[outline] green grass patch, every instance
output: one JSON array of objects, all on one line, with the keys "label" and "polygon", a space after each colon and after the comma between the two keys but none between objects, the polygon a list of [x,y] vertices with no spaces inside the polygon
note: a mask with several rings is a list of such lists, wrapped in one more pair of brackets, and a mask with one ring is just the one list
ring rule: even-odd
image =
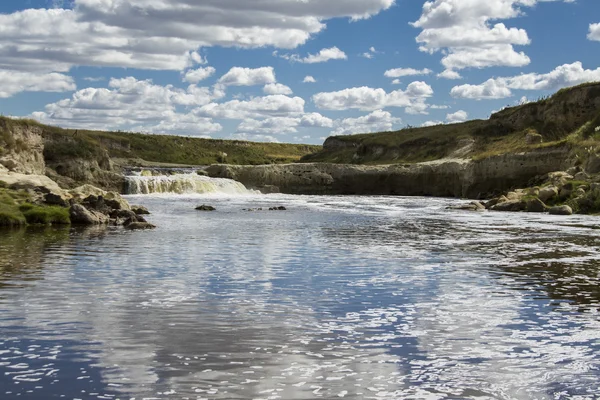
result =
[{"label": "green grass patch", "polygon": [[55,206],[41,206],[31,205],[22,205],[20,209],[28,224],[40,224],[44,225],[59,224],[70,224],[69,210],[66,208]]}]

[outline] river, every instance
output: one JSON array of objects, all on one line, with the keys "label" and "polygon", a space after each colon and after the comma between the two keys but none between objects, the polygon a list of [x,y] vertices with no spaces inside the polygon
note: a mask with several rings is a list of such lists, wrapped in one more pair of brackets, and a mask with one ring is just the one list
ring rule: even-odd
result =
[{"label": "river", "polygon": [[[158,226],[157,230],[132,232],[117,228],[0,231],[0,399],[412,399],[597,399],[600,392],[600,219],[586,216],[560,217],[532,214],[452,211],[445,208],[456,200],[394,197],[326,197],[231,194],[163,194],[126,196],[131,203],[145,205],[153,212],[147,219]],[[198,204],[212,204],[218,211],[202,212],[193,210]],[[285,206],[287,211],[268,211],[273,206]]]}]

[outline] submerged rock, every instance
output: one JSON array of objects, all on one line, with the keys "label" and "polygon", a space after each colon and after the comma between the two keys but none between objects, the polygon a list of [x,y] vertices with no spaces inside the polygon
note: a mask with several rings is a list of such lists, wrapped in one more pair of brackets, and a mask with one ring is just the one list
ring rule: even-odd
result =
[{"label": "submerged rock", "polygon": [[202,205],[195,208],[195,209],[199,211],[216,211],[216,208],[212,206],[208,205]]},{"label": "submerged rock", "polygon": [[269,211],[283,211],[287,210],[287,208],[283,206],[279,206],[277,207],[273,207],[269,208]]},{"label": "submerged rock", "polygon": [[549,213],[552,215],[563,215],[568,216],[573,214],[573,211],[571,207],[567,205],[563,205],[561,206],[556,206],[549,209]]},{"label": "submerged rock", "polygon": [[157,227],[156,226],[147,222],[134,222],[127,224],[124,229],[131,230],[141,230],[154,229]]}]

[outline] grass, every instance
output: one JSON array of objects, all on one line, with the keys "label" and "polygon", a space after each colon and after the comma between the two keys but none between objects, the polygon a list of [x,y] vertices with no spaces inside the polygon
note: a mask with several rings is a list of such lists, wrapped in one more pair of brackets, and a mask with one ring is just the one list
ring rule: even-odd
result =
[{"label": "grass", "polygon": [[[408,127],[399,131],[332,137],[325,142],[323,151],[303,157],[302,162],[322,162],[368,164],[411,163],[435,160],[450,157],[454,151],[460,149],[464,139],[470,139],[475,143],[465,157],[477,160],[501,154],[524,152],[532,150],[566,146],[572,150],[578,147],[600,147],[600,132],[595,130],[600,124],[600,111],[597,106],[600,95],[600,83],[595,82],[561,90],[552,96],[538,101],[518,106],[508,107],[494,114],[487,120],[475,120],[457,124],[451,124],[417,128]],[[543,144],[527,145],[525,138],[529,131],[542,134]]]},{"label": "grass", "polygon": [[4,185],[0,185],[0,227],[12,227],[30,225],[35,225],[70,224],[69,212],[68,208],[53,206],[43,206],[30,203],[30,197],[25,191],[8,189]]},{"label": "grass", "polygon": [[[8,133],[10,125],[20,124],[42,128],[45,144],[44,157],[49,164],[57,163],[74,158],[93,160],[108,155],[113,158],[140,159],[151,162],[188,165],[205,165],[217,163],[240,164],[263,164],[286,163],[298,161],[303,156],[321,150],[321,146],[299,144],[257,143],[245,141],[219,140],[167,135],[156,135],[136,133],[65,129],[41,124],[35,120],[0,117],[0,133],[7,136],[7,140],[11,139]],[[4,142],[0,140],[0,146],[7,147]],[[17,144],[13,142],[9,148]]]}]

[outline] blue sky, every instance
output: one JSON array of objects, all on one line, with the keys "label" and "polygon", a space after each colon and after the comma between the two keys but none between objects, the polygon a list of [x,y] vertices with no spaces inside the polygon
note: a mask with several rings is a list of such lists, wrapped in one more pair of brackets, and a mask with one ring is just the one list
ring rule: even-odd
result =
[{"label": "blue sky", "polygon": [[134,131],[262,141],[321,143],[328,135],[370,132],[488,117],[495,110],[548,95],[563,87],[600,79],[600,0],[584,0],[260,0],[4,0],[0,5],[0,112],[5,115],[36,118],[42,122],[63,127]]}]

